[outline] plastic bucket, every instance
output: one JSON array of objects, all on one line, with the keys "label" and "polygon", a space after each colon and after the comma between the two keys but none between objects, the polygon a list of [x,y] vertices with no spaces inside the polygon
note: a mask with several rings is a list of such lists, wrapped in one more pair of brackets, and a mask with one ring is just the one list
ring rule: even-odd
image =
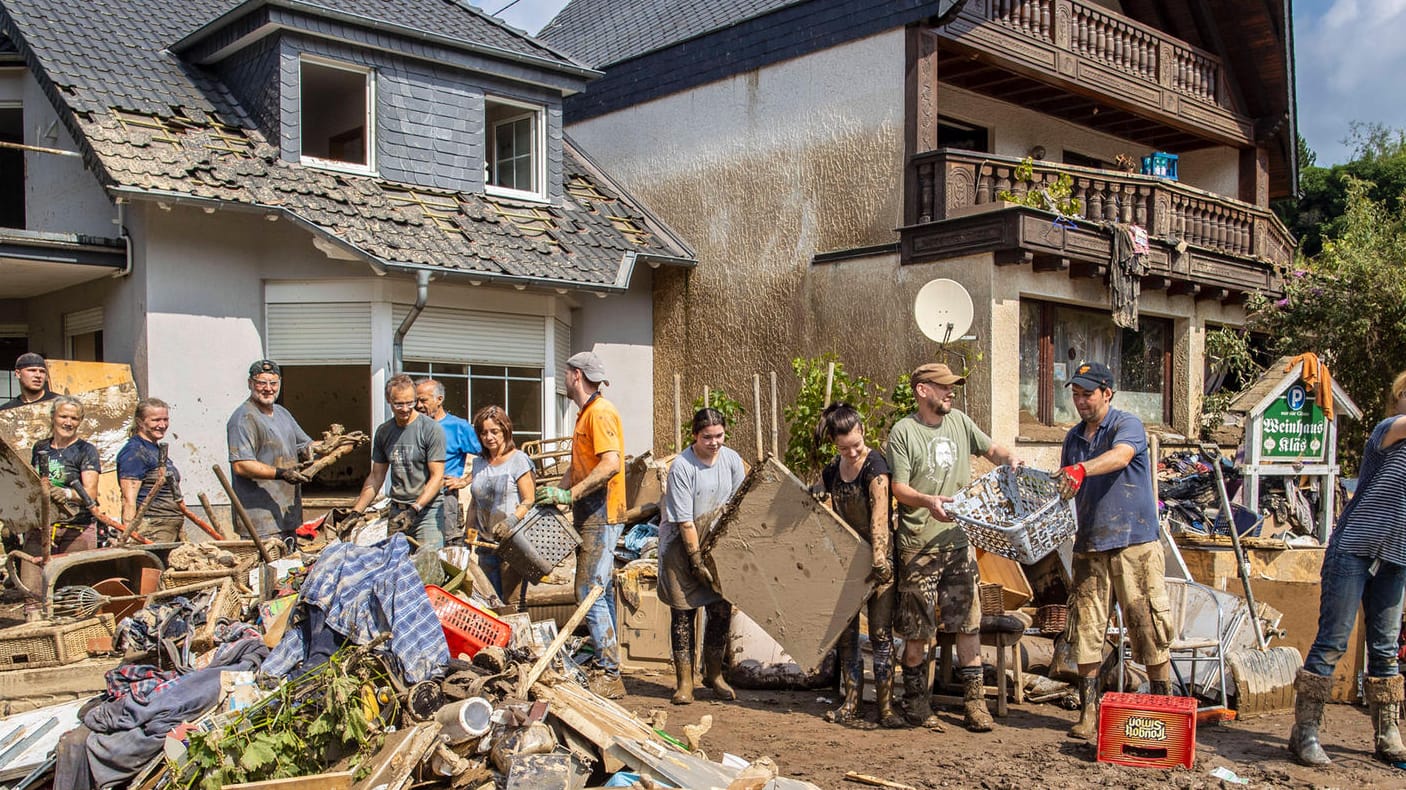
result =
[{"label": "plastic bucket", "polygon": [[442,731],[451,744],[460,744],[481,736],[488,732],[494,708],[489,701],[481,697],[472,697],[447,705],[436,712],[435,718],[443,727]]}]

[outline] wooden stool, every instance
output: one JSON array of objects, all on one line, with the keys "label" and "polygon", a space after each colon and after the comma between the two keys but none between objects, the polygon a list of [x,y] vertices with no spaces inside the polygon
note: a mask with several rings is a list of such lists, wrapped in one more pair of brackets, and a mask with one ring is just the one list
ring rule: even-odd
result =
[{"label": "wooden stool", "polygon": [[[1024,703],[1023,680],[1023,669],[1019,643],[1024,634],[1025,624],[1019,619],[1010,615],[992,616],[982,616],[980,635],[982,645],[997,648],[997,684],[995,690],[997,698],[995,715],[1002,717],[1008,714],[1007,695],[1007,647],[1010,653],[1010,665],[1013,670],[1015,703],[1020,704]],[[951,688],[954,684],[953,671],[956,633],[939,633],[936,638],[936,646],[940,653],[937,677],[937,689]]]}]

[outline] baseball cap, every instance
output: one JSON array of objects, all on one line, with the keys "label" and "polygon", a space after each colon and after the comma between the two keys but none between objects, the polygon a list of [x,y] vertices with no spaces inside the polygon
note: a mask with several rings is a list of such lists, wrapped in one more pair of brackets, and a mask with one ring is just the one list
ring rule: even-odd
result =
[{"label": "baseball cap", "polygon": [[965,384],[966,378],[954,373],[948,365],[940,363],[928,363],[915,368],[910,377],[911,384],[926,383],[933,383],[948,386]]},{"label": "baseball cap", "polygon": [[1081,364],[1076,368],[1074,376],[1067,382],[1066,386],[1077,384],[1085,389],[1090,390],[1101,388],[1114,389],[1114,375],[1108,366],[1099,362],[1086,362]]},{"label": "baseball cap", "polygon": [[47,369],[47,364],[45,359],[42,355],[32,352],[28,352],[19,356],[16,360],[14,366],[14,370],[18,371],[26,368],[39,367]]},{"label": "baseball cap", "polygon": [[593,382],[609,384],[603,363],[597,354],[589,351],[584,351],[571,356],[567,361],[568,366],[580,370],[587,379]]},{"label": "baseball cap", "polygon": [[249,376],[251,378],[262,373],[271,373],[281,377],[281,368],[277,363],[271,360],[264,359],[252,363],[249,369]]}]

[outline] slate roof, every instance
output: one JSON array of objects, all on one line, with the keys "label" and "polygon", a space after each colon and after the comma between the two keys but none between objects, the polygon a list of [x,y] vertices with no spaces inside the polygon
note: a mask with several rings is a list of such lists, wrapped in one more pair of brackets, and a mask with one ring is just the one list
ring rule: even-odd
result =
[{"label": "slate roof", "polygon": [[[238,4],[227,0],[0,0],[0,34],[12,39],[85,150],[87,162],[110,191],[119,194],[205,200],[281,212],[390,266],[431,266],[494,277],[525,278],[596,288],[624,288],[625,252],[690,262],[694,255],[681,241],[594,168],[569,142],[564,147],[564,197],[559,205],[546,205],[416,187],[376,178],[316,169],[285,162],[212,73],[182,62],[165,48]],[[491,20],[450,0],[317,0],[322,5],[352,12],[380,7],[401,15],[423,9],[443,30],[475,30]],[[497,36],[527,38],[504,29]]]},{"label": "slate roof", "polygon": [[538,33],[537,37],[598,69],[769,13],[806,0],[572,0]]}]

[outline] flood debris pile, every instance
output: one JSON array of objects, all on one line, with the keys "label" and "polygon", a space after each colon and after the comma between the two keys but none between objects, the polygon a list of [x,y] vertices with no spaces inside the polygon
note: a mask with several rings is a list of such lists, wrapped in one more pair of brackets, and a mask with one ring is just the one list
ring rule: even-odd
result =
[{"label": "flood debris pile", "polygon": [[[47,610],[71,624],[96,618],[113,637],[93,648],[109,657],[88,659],[72,670],[100,676],[101,693],[0,720],[0,734],[24,745],[10,760],[0,759],[0,781],[11,787],[213,788],[315,776],[322,787],[397,788],[428,786],[463,788],[703,787],[814,787],[780,777],[771,761],[714,763],[702,749],[712,717],[671,723],[656,711],[646,718],[592,692],[575,660],[573,631],[601,590],[595,587],[562,627],[521,614],[499,618],[487,605],[492,593],[475,585],[476,575],[452,564],[453,552],[444,552],[436,579],[454,590],[425,585],[426,559],[403,534],[344,542],[329,518],[268,574],[250,542],[217,542],[169,552],[164,573],[130,563],[135,579],[110,564],[98,567],[135,592],[123,596],[77,594],[71,584]],[[210,578],[141,592],[170,581],[173,567]],[[274,583],[266,595],[257,594],[265,579]]]}]

